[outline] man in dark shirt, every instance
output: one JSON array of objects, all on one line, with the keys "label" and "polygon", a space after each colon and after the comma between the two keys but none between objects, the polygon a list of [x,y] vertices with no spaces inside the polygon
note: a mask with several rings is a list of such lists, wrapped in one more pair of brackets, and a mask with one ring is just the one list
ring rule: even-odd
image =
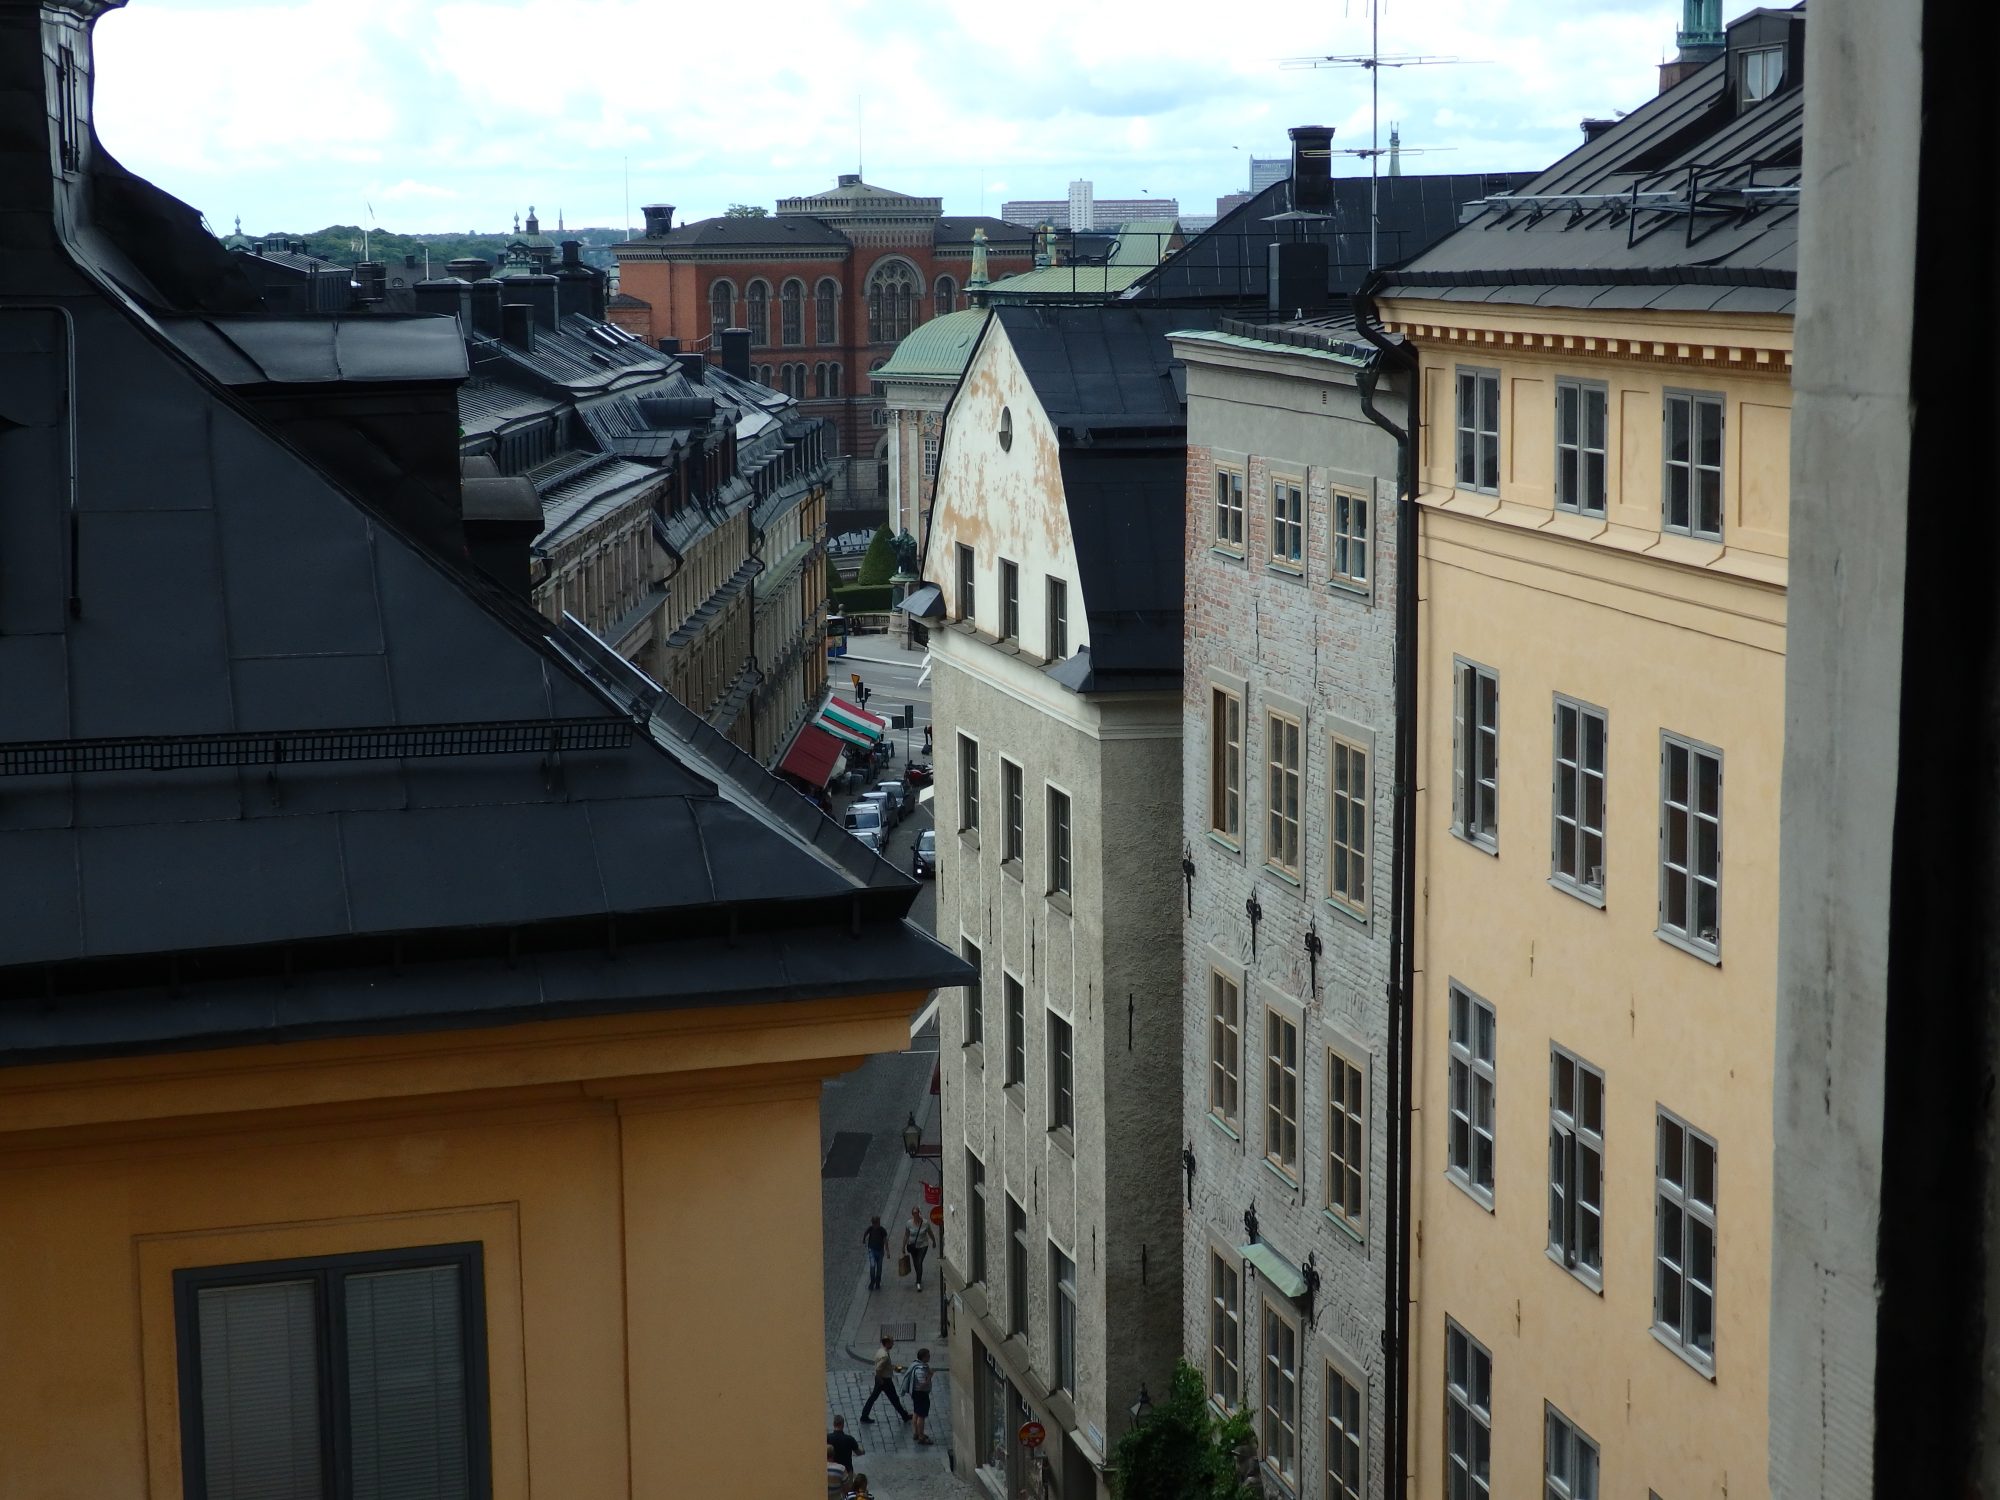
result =
[{"label": "man in dark shirt", "polygon": [[879,1216],[871,1217],[871,1222],[863,1237],[863,1242],[867,1252],[869,1269],[869,1289],[880,1289],[887,1238],[887,1230],[882,1226]]},{"label": "man in dark shirt", "polygon": [[827,1446],[833,1461],[838,1462],[850,1478],[854,1475],[854,1458],[865,1451],[854,1437],[845,1430],[843,1417],[837,1414],[833,1420],[833,1430],[827,1434]]}]

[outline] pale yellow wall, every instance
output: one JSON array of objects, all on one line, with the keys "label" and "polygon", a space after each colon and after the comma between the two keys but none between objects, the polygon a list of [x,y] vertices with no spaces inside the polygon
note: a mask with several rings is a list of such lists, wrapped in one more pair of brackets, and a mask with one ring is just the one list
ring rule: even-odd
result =
[{"label": "pale yellow wall", "polygon": [[[1460,344],[1433,335],[1419,345],[1426,398],[1420,636],[1419,930],[1411,1459],[1418,1497],[1444,1494],[1444,1328],[1449,1315],[1493,1354],[1493,1496],[1541,1494],[1545,1401],[1557,1407],[1601,1447],[1603,1497],[1764,1495],[1779,772],[1783,725],[1783,481],[1789,396],[1780,361],[1758,372]],[[1653,1339],[1654,1111],[1663,1105],[1719,1141],[1716,1372],[1710,1380]],[[1714,966],[1656,937],[1660,734],[1664,728],[1723,749],[1722,962]],[[1607,1082],[1603,1292],[1588,1289],[1547,1255],[1549,1052],[1553,1040],[1602,1069]],[[1552,697],[1557,691],[1608,711],[1606,904],[1599,910],[1550,886]],[[1496,1202],[1490,1212],[1446,1178],[1448,985],[1455,978],[1497,1011]],[[1659,400],[1664,387],[1723,391],[1728,398],[1724,543],[1659,537]],[[1453,655],[1496,669],[1500,683],[1499,854],[1480,851],[1451,834]],[[1557,372],[1605,380],[1612,386],[1610,526],[1552,512],[1552,379]],[[1450,376],[1459,363],[1502,368],[1502,495],[1452,494]],[[1465,313],[1436,306],[1403,312],[1408,326]]]}]

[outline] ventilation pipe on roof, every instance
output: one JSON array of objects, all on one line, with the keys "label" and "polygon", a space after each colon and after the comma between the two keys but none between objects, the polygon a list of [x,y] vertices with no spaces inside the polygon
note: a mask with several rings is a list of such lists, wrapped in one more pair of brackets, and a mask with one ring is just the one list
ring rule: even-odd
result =
[{"label": "ventilation pipe on roof", "polygon": [[1585,142],[1591,142],[1620,123],[1614,118],[1586,118],[1579,123]]},{"label": "ventilation pipe on roof", "polygon": [[1299,212],[1329,214],[1333,207],[1331,145],[1335,132],[1331,126],[1300,126],[1289,129],[1292,146],[1292,209]]},{"label": "ventilation pipe on roof", "polygon": [[650,238],[662,238],[672,230],[675,206],[670,204],[651,204],[641,207],[645,225],[644,236]]},{"label": "ventilation pipe on roof", "polygon": [[386,299],[387,267],[382,261],[359,261],[354,268],[354,279],[357,285],[356,300],[365,304],[380,303]]},{"label": "ventilation pipe on roof", "polygon": [[690,351],[679,351],[675,355],[683,374],[692,382],[699,384],[705,382],[705,374],[708,361],[702,353]]}]

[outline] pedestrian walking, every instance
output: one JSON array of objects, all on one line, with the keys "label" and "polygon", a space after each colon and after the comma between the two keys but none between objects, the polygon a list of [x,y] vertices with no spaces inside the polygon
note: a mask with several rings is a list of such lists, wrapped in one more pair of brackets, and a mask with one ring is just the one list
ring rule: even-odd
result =
[{"label": "pedestrian walking", "polygon": [[843,1415],[835,1415],[832,1428],[827,1437],[827,1444],[834,1461],[838,1462],[847,1477],[851,1480],[854,1474],[854,1458],[865,1453],[858,1441],[845,1430]]},{"label": "pedestrian walking", "polygon": [[925,1258],[936,1242],[932,1228],[923,1218],[919,1208],[912,1207],[910,1221],[904,1228],[904,1251],[912,1261],[917,1291],[921,1292],[923,1288]]},{"label": "pedestrian walking", "polygon": [[908,1368],[905,1378],[906,1387],[910,1395],[913,1414],[913,1436],[916,1443],[932,1446],[934,1440],[927,1435],[926,1428],[935,1373],[929,1363],[930,1349],[919,1348],[915,1361]]},{"label": "pedestrian walking", "polygon": [[891,1404],[905,1422],[912,1421],[911,1414],[903,1406],[896,1389],[895,1378],[905,1367],[895,1364],[893,1356],[894,1338],[884,1334],[873,1362],[874,1374],[872,1390],[862,1409],[859,1420],[863,1423],[872,1423],[871,1411],[877,1399],[886,1395]]},{"label": "pedestrian walking", "polygon": [[863,1242],[868,1257],[869,1275],[869,1289],[880,1289],[882,1282],[882,1273],[888,1235],[878,1216],[872,1216],[869,1228],[864,1231]]},{"label": "pedestrian walking", "polygon": [[865,1474],[855,1474],[851,1487],[847,1491],[846,1500],[873,1500],[873,1493],[870,1489],[868,1479]]}]

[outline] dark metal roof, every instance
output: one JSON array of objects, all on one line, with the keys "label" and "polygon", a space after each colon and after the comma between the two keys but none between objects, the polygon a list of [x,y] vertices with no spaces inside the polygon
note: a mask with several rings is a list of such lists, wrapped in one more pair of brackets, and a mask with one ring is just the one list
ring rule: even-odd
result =
[{"label": "dark metal roof", "polygon": [[1006,248],[1008,253],[1019,253],[1031,245],[1036,233],[1033,229],[1012,224],[1002,219],[983,215],[961,216],[945,215],[937,220],[934,242],[939,245],[971,242],[975,229],[984,229],[989,246]]},{"label": "dark metal roof", "polygon": [[1179,328],[1208,325],[1208,315],[1166,308],[1119,305],[1000,306],[993,312],[1048,414],[1059,430],[1110,429],[1185,429],[1185,394],[1174,379],[1178,364],[1165,336]]},{"label": "dark metal roof", "polygon": [[780,214],[761,217],[737,217],[721,216],[680,225],[657,237],[643,237],[621,243],[627,246],[672,250],[702,250],[765,248],[781,252],[788,248],[815,247],[849,247],[850,241],[839,230],[807,214]]}]

